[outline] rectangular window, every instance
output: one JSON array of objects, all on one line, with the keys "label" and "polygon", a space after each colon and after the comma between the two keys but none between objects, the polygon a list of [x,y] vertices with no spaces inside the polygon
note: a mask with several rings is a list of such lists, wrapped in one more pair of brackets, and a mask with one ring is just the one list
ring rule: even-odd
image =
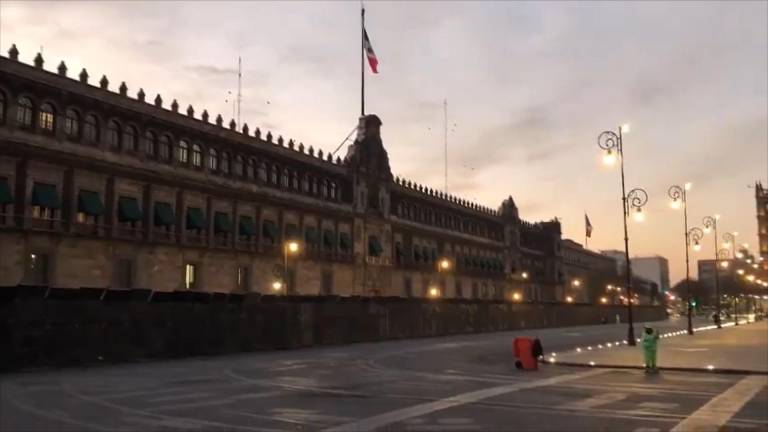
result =
[{"label": "rectangular window", "polygon": [[104,211],[104,206],[97,192],[85,190],[80,190],[78,196],[77,221],[79,223],[95,224],[99,216],[103,215]]},{"label": "rectangular window", "polygon": [[456,280],[455,283],[455,294],[456,298],[463,298],[463,288],[462,284],[460,280]]},{"label": "rectangular window", "polygon": [[33,285],[48,285],[49,281],[48,279],[49,267],[49,257],[47,254],[31,253],[27,256],[24,280],[26,284]]},{"label": "rectangular window", "polygon": [[115,263],[113,274],[113,287],[120,289],[132,289],[134,284],[133,276],[134,274],[134,261],[130,259],[118,259]]},{"label": "rectangular window", "polygon": [[197,230],[199,234],[199,232],[205,229],[206,225],[205,216],[202,209],[194,207],[187,208],[186,221],[186,230]]},{"label": "rectangular window", "polygon": [[250,241],[251,237],[255,235],[256,230],[255,229],[253,218],[249,216],[241,216],[238,229],[239,236],[242,241]]},{"label": "rectangular window", "polygon": [[249,285],[249,274],[247,266],[238,266],[236,274],[236,286],[237,290],[242,291],[248,291]]},{"label": "rectangular window", "polygon": [[184,271],[184,285],[187,290],[193,289],[197,288],[197,281],[198,277],[197,272],[197,266],[194,264],[186,263]]},{"label": "rectangular window", "polygon": [[165,202],[154,202],[154,225],[160,227],[164,227],[168,228],[174,225],[174,212],[173,208],[169,203]]},{"label": "rectangular window", "polygon": [[321,295],[333,295],[333,274],[332,270],[323,270],[321,277]]}]

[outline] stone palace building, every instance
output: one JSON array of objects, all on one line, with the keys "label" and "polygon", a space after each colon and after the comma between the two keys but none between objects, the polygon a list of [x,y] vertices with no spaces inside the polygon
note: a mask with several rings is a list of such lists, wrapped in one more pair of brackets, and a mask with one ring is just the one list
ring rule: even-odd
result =
[{"label": "stone palace building", "polygon": [[[191,105],[181,111],[176,99],[167,105],[159,94],[150,100],[141,88],[131,96],[124,81],[113,91],[105,75],[94,86],[85,68],[73,80],[62,61],[54,73],[45,69],[43,57],[38,53],[32,65],[21,63],[15,44],[5,57],[0,57],[0,286],[32,285],[53,287],[144,288],[161,291],[186,290],[254,292],[269,294],[392,296],[428,296],[545,301],[562,300],[568,285],[562,269],[561,230],[558,220],[534,223],[523,221],[511,196],[493,210],[401,178],[393,178],[381,133],[382,122],[374,114],[361,118],[356,139],[343,159],[256,128],[196,112]],[[296,252],[287,247],[295,241]]]}]

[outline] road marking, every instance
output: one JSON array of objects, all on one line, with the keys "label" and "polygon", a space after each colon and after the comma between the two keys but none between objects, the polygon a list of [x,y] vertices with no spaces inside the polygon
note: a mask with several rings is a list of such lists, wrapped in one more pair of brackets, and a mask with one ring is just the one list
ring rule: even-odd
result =
[{"label": "road marking", "polygon": [[284,371],[298,369],[304,368],[308,367],[308,365],[304,365],[298,364],[300,365],[296,365],[281,367],[269,369],[267,371],[271,372],[280,371]]},{"label": "road marking", "polygon": [[724,425],[759,391],[764,387],[768,385],[768,377],[762,376],[747,376],[724,392],[712,399],[672,429],[672,432],[694,431],[718,431]]},{"label": "road marking", "polygon": [[168,401],[172,401],[184,399],[198,398],[210,396],[210,393],[187,393],[189,394],[174,395],[161,397],[153,399],[149,399],[148,402],[152,403]]},{"label": "road marking", "polygon": [[580,379],[608,372],[608,369],[597,369],[584,372],[576,373],[494,387],[457,395],[437,401],[420,404],[363,419],[353,422],[326,429],[326,431],[344,432],[343,431],[355,432],[370,431],[383,426],[457,406],[476,402],[485,399],[521,390],[552,385],[558,383]]},{"label": "road marking", "polygon": [[629,395],[626,393],[604,393],[588,398],[568,403],[561,405],[561,408],[570,409],[590,409],[625,399]]},{"label": "road marking", "polygon": [[164,405],[150,408],[149,411],[153,412],[158,411],[185,409],[202,407],[226,405],[242,400],[249,399],[257,399],[283,395],[285,393],[281,391],[266,391],[268,392],[254,393],[248,393],[217,399],[173,405]]},{"label": "road marking", "polygon": [[643,402],[638,405],[639,407],[644,408],[652,409],[671,410],[676,408],[680,405],[677,403],[669,403],[649,402]]}]

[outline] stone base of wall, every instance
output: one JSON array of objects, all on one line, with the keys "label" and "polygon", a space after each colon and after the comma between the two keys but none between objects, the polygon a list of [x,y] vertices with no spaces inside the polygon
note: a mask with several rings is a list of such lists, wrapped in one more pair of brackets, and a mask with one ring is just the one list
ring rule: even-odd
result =
[{"label": "stone base of wall", "polygon": [[[603,318],[612,323],[618,313],[626,321],[626,308],[622,306],[548,303],[515,303],[473,300],[430,300],[380,297],[295,296],[296,297],[198,292],[155,292],[148,290],[63,289],[19,286],[0,289],[0,371],[45,366],[62,366],[208,355],[326,345],[521,329],[599,324]],[[638,305],[634,310],[634,319],[639,322],[666,319],[664,307]]]}]

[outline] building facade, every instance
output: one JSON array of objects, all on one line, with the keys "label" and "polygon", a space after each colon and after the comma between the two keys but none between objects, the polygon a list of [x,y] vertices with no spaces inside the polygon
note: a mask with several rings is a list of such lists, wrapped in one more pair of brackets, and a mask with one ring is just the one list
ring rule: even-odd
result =
[{"label": "building facade", "polygon": [[613,299],[612,292],[607,287],[621,286],[615,258],[586,249],[580,244],[566,238],[563,242],[563,253],[564,295],[573,297],[574,301],[586,303],[599,303],[601,298]]},{"label": "building facade", "polygon": [[54,73],[46,70],[40,53],[30,66],[19,61],[15,44],[6,57],[0,57],[0,251],[0,286],[33,285],[72,287],[146,288],[165,291],[188,290],[379,296],[436,296],[491,299],[520,298],[537,301],[555,301],[563,283],[560,222],[554,221],[532,223],[522,220],[511,196],[496,211],[392,175],[381,137],[381,120],[373,114],[361,118],[356,139],[343,159],[283,137],[211,116],[204,110],[198,115],[191,105],[181,112],[175,99],[167,106],[159,94],[149,102],[142,88],[132,98],[124,81],[114,93],[105,75],[93,86],[85,68],[72,80],[63,61]]},{"label": "building facade", "polygon": [[666,292],[670,290],[669,269],[668,260],[664,257],[656,255],[658,256],[639,257],[631,258],[632,269],[633,273],[638,275],[656,284],[661,292]]}]

